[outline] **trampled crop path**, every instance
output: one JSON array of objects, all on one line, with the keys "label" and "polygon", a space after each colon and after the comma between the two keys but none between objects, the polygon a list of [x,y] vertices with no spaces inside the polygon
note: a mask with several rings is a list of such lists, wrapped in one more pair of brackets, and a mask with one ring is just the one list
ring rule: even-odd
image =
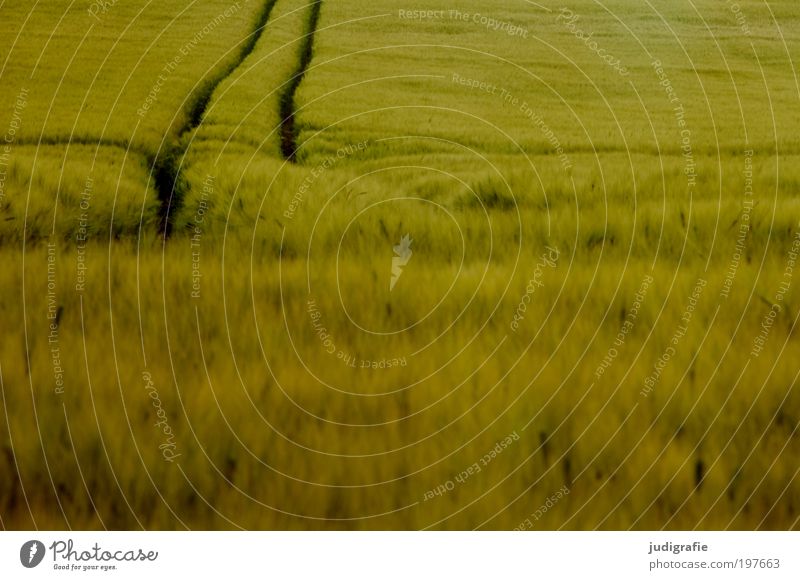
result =
[{"label": "trampled crop path", "polygon": [[314,41],[315,34],[318,26],[322,3],[322,0],[318,0],[312,4],[307,25],[304,34],[300,51],[300,59],[297,68],[286,86],[285,90],[280,99],[280,107],[281,129],[280,133],[281,143],[281,150],[284,157],[290,161],[295,161],[297,149],[297,133],[295,123],[296,106],[295,96],[313,57]]},{"label": "trampled crop path", "polygon": [[158,194],[161,210],[161,233],[168,238],[171,231],[170,213],[174,205],[180,204],[188,186],[181,176],[181,167],[190,142],[186,137],[201,124],[216,88],[239,67],[254,50],[268,22],[277,0],[267,0],[257,17],[253,31],[242,44],[235,60],[221,70],[217,71],[204,80],[191,101],[186,123],[178,132],[175,141],[167,145],[156,158],[153,167],[154,186]]}]

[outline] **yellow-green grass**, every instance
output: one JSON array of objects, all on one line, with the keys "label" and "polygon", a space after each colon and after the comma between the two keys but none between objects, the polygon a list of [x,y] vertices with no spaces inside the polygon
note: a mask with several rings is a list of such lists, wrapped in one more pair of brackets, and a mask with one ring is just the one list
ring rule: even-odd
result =
[{"label": "yellow-green grass", "polygon": [[155,230],[159,220],[159,200],[149,181],[151,168],[145,158],[132,151],[113,146],[66,145],[23,146],[15,147],[6,170],[4,187],[5,195],[0,206],[0,240],[5,243],[35,242],[47,239],[66,242],[68,246],[84,243],[91,239],[136,235],[142,230]]},{"label": "yellow-green grass", "polygon": [[300,49],[307,36],[306,25],[311,7],[308,0],[278,0],[271,11],[270,18],[255,49],[225,81],[220,84],[212,98],[206,116],[193,138],[186,163],[191,163],[192,157],[203,154],[215,158],[222,154],[251,157],[254,150],[276,157],[280,157],[280,101],[287,89],[291,78],[296,75]]},{"label": "yellow-green grass", "polygon": [[[578,28],[598,42],[599,48],[619,59],[630,73],[625,76],[606,64],[559,19],[559,5],[546,3],[551,13],[530,5],[509,7],[507,2],[496,1],[455,9],[472,17],[465,22],[450,16],[451,3],[439,1],[398,6],[391,2],[371,2],[367,13],[359,2],[327,4],[323,7],[314,60],[300,92],[303,153],[310,157],[331,153],[345,141],[419,135],[451,139],[484,152],[519,153],[518,144],[528,151],[553,152],[539,128],[521,113],[523,103],[545,121],[565,150],[622,150],[674,152],[681,147],[680,131],[673,108],[682,104],[694,152],[738,151],[750,145],[762,151],[798,149],[793,108],[799,91],[793,64],[798,55],[798,22],[790,2],[771,4],[776,23],[765,6],[750,2],[742,4],[752,35],[742,35],[733,12],[715,2],[658,5],[621,1],[610,3],[580,2],[571,6]],[[391,151],[413,157],[421,150],[440,152],[448,148],[408,138],[391,142]],[[476,14],[511,23],[528,31],[528,39],[489,29],[473,21]],[[426,20],[400,18],[399,10],[439,9],[445,16]],[[678,99],[671,104],[652,62],[658,59]],[[470,88],[452,80],[486,82],[487,88]],[[520,102],[514,105],[504,100],[505,92]],[[384,157],[386,147],[372,152]]]},{"label": "yellow-green grass", "polygon": [[29,214],[28,237],[35,239],[47,234],[49,214],[56,213],[56,236],[74,237],[76,230],[73,207],[85,189],[87,173],[94,171],[97,185],[92,205],[92,228],[109,228],[113,217],[115,233],[135,234],[141,221],[145,227],[156,227],[160,201],[154,189],[156,160],[179,145],[180,134],[188,124],[195,105],[219,74],[237,63],[240,49],[253,34],[253,25],[263,5],[255,2],[232,2],[227,0],[172,2],[167,5],[151,2],[100,3],[59,1],[42,3],[5,2],[0,20],[2,50],[0,106],[0,132],[11,159],[10,176],[4,181],[0,209],[7,217],[0,226],[1,239],[19,238],[27,204],[34,212],[32,224]]},{"label": "yellow-green grass", "polygon": [[[703,266],[696,261],[684,269],[631,267],[624,275],[582,257],[547,270],[541,295],[532,302],[518,333],[508,328],[527,281],[519,276],[502,297],[507,272],[495,271],[460,322],[429,350],[409,359],[406,367],[378,370],[351,368],[322,350],[306,309],[306,265],[298,260],[250,262],[250,243],[230,242],[223,257],[220,247],[203,246],[201,297],[192,299],[192,252],[185,239],[160,254],[158,241],[138,247],[129,243],[91,244],[85,253],[89,272],[84,290],[76,292],[78,254],[72,249],[56,253],[57,342],[49,343],[46,248],[28,251],[23,269],[19,253],[6,252],[3,287],[25,288],[25,311],[5,300],[2,318],[25,333],[3,333],[3,432],[7,434],[4,471],[14,473],[14,457],[36,522],[28,515],[22,486],[13,478],[3,478],[4,521],[6,526],[97,527],[89,493],[105,525],[131,527],[418,528],[515,527],[549,495],[572,479],[570,497],[537,525],[543,528],[640,527],[791,527],[795,518],[798,399],[791,388],[798,369],[787,353],[797,347],[794,310],[777,320],[764,354],[745,365],[746,354],[768,307],[744,290],[719,298],[723,276],[712,271],[686,336],[650,396],[642,396],[643,383],[677,327]],[[334,292],[336,265],[317,262],[314,297],[339,348],[364,358],[407,354],[456,317],[481,274],[472,267],[463,272],[453,294],[427,323],[392,340],[356,338]],[[421,260],[402,282],[428,281],[391,297],[396,309],[418,312],[455,274],[441,259]],[[424,502],[425,493],[460,474],[514,430],[522,437],[475,476],[445,495]],[[619,357],[598,380],[596,375],[646,274],[654,278]],[[344,296],[352,298],[371,270],[384,270],[386,256],[380,251],[338,264]],[[163,460],[159,447],[164,441],[142,372],[149,371],[181,455],[174,464]],[[736,285],[762,289],[754,263],[740,268]],[[51,352],[57,346],[65,382],[62,394],[57,393]],[[373,304],[361,302],[361,313],[379,311],[380,290],[372,290]],[[372,315],[372,326],[396,324],[397,317]],[[330,385],[324,386],[304,371],[299,358]],[[527,251],[522,259],[529,276],[536,255]],[[707,475],[697,490],[695,472],[700,461]],[[45,459],[67,519],[55,502]],[[768,259],[767,269],[780,268],[779,260]],[[389,516],[367,518],[403,507]],[[785,301],[796,303],[796,290]]]},{"label": "yellow-green grass", "polygon": [[[123,36],[119,32],[146,3],[116,4],[96,30],[106,44],[120,36],[119,68],[91,68],[63,82],[65,122],[47,121],[39,94],[53,93],[68,50],[59,51],[42,83],[32,81],[23,134],[13,150],[14,169],[5,189],[0,312],[10,331],[0,335],[2,472],[15,474],[0,481],[1,525],[13,528],[236,528],[339,529],[518,527],[565,484],[571,493],[533,522],[535,529],[790,528],[798,524],[796,351],[797,283],[795,272],[761,352],[751,354],[785,276],[800,226],[797,162],[797,15],[791,2],[769,3],[741,2],[752,36],[743,36],[733,13],[709,1],[659,6],[664,20],[646,2],[576,3],[581,25],[632,71],[623,78],[571,34],[554,12],[497,0],[462,9],[525,27],[529,38],[511,37],[472,22],[399,20],[397,5],[384,2],[323,2],[310,65],[295,96],[298,163],[281,158],[281,102],[301,59],[311,3],[278,0],[252,53],[213,91],[200,126],[176,142],[198,82],[225,66],[264,4],[245,3],[226,29],[207,37],[138,130],[129,122],[166,60],[225,4],[200,2],[166,28],[183,7],[148,7]],[[150,175],[152,156],[164,137],[180,153],[181,193],[170,209],[174,229],[166,242],[158,234],[160,203]],[[689,187],[678,120],[651,62],[659,58],[685,109],[697,180]],[[489,83],[528,103],[558,139],[570,166],[567,170],[541,127],[499,96],[453,82],[453,75]],[[90,142],[107,119],[112,147],[34,145],[40,133],[59,143],[76,122]],[[0,75],[11,108],[17,85],[42,49],[32,41],[9,76]],[[430,495],[480,460],[511,433],[520,438],[444,495]],[[413,237],[413,257],[390,292],[393,250],[404,234]],[[78,238],[86,176],[95,174],[87,243]],[[154,392],[174,436],[174,462],[164,460]],[[52,41],[77,46],[72,11]],[[49,33],[61,4],[27,25]],[[671,345],[676,347],[654,385],[646,382]],[[15,4],[5,27],[16,32],[25,11]],[[110,89],[97,96],[88,81],[96,71]],[[698,282],[706,282],[688,322],[684,316]],[[161,29],[168,30],[138,66],[133,65]],[[752,209],[744,191],[752,148]],[[92,111],[75,107],[87,94],[100,101]],[[402,8],[451,9],[436,1]],[[634,321],[621,344],[615,341],[628,320]],[[635,294],[652,277],[639,306]]]},{"label": "yellow-green grass", "polygon": [[187,105],[207,75],[236,59],[238,47],[251,35],[253,22],[262,4],[258,2],[234,2],[230,0],[159,2],[114,2],[94,16],[89,12],[94,3],[63,0],[34,3],[11,0],[3,4],[0,26],[3,48],[1,109],[10,116],[19,89],[29,88],[22,129],[16,137],[26,142],[79,140],[93,142],[99,140],[124,143],[155,153],[165,138],[172,138],[185,121]]},{"label": "yellow-green grass", "polygon": [[[191,236],[196,226],[215,244],[227,233],[254,239],[266,259],[279,257],[282,243],[284,256],[304,258],[312,229],[315,249],[333,258],[341,241],[344,249],[370,248],[377,241],[385,251],[405,233],[414,233],[430,253],[451,258],[460,238],[448,229],[452,220],[441,211],[448,210],[461,227],[471,249],[466,259],[477,260],[491,249],[494,260],[504,263],[515,260],[521,244],[527,250],[549,243],[578,255],[601,256],[621,268],[629,255],[644,263],[665,262],[675,267],[697,260],[716,268],[728,267],[742,224],[748,227],[745,252],[749,260],[759,259],[767,248],[775,255],[783,255],[790,249],[800,218],[796,156],[761,155],[753,161],[752,196],[745,195],[745,156],[726,155],[722,161],[707,157],[696,159],[701,170],[693,193],[687,193],[682,157],[615,154],[603,154],[601,166],[591,154],[573,155],[576,166],[568,175],[552,157],[530,155],[522,160],[501,155],[473,160],[458,155],[434,157],[423,166],[410,166],[400,157],[359,163],[360,155],[370,155],[370,144],[363,151],[329,165],[299,166],[256,154],[240,157],[204,158],[187,170],[187,178],[196,186],[175,218],[181,232]],[[364,223],[364,236],[342,238],[343,230],[352,218]],[[444,230],[432,226],[425,215],[440,211]],[[774,172],[780,165],[780,180]]]}]

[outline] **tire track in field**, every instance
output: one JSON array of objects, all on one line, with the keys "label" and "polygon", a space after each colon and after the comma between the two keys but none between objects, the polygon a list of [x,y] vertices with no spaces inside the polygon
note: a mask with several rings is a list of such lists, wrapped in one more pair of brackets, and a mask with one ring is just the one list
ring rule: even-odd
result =
[{"label": "tire track in field", "polygon": [[266,0],[257,16],[253,31],[242,45],[236,58],[228,65],[206,78],[193,97],[188,108],[187,121],[179,130],[173,142],[165,147],[152,163],[154,187],[158,196],[160,207],[160,216],[159,233],[168,238],[173,230],[170,215],[182,203],[191,185],[183,178],[181,167],[190,143],[187,137],[201,124],[216,89],[223,81],[234,73],[254,50],[263,33],[277,0]]},{"label": "tire track in field", "polygon": [[296,107],[295,96],[313,57],[314,41],[319,22],[322,4],[322,0],[316,0],[311,6],[309,17],[304,31],[302,43],[300,47],[300,59],[296,68],[279,100],[279,117],[281,121],[280,132],[281,150],[284,158],[295,163],[297,150]]}]

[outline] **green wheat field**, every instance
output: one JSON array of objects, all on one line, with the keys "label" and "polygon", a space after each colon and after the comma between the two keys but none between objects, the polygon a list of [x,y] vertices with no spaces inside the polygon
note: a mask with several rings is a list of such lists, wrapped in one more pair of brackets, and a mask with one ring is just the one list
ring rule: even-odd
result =
[{"label": "green wheat field", "polygon": [[420,1],[356,0],[0,0],[0,524],[3,529],[521,529],[800,529],[800,335],[800,8],[795,0]]}]

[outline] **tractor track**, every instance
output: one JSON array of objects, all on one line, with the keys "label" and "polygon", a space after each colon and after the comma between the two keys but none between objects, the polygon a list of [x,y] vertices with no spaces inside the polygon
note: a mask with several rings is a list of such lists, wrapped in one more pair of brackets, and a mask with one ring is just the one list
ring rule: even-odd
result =
[{"label": "tractor track", "polygon": [[291,162],[296,162],[298,132],[296,125],[296,115],[297,109],[295,99],[297,91],[303,80],[313,57],[314,42],[319,22],[322,4],[322,0],[317,0],[312,3],[308,21],[306,25],[300,50],[300,59],[296,68],[279,100],[279,117],[281,121],[280,131],[281,151],[284,158]]},{"label": "tractor track", "polygon": [[[168,142],[164,142],[157,154],[126,139],[113,139],[82,137],[68,139],[54,138],[43,135],[39,139],[16,143],[20,145],[51,146],[85,146],[118,148],[141,156],[150,168],[151,180],[159,202],[158,233],[166,239],[170,237],[173,227],[171,216],[182,203],[190,189],[190,185],[183,175],[182,170],[186,154],[191,143],[189,137],[202,123],[216,89],[239,68],[249,55],[253,53],[270,19],[271,14],[278,0],[266,0],[256,19],[253,30],[241,47],[235,59],[221,70],[202,80],[187,109],[187,121]],[[303,32],[298,63],[279,98],[280,140],[280,149],[284,158],[294,163],[297,150],[296,107],[295,97],[313,57],[315,35],[320,17],[322,0],[311,3],[310,13]]]},{"label": "tractor track", "polygon": [[203,121],[213,95],[218,86],[236,71],[254,50],[264,31],[277,0],[266,0],[257,16],[253,30],[243,43],[235,59],[222,69],[213,73],[200,82],[200,86],[194,93],[187,110],[187,121],[176,133],[174,138],[164,141],[158,153],[153,152],[126,139],[113,139],[82,137],[68,139],[54,138],[43,135],[34,140],[18,140],[15,145],[44,146],[72,146],[113,147],[134,153],[144,158],[151,170],[151,181],[156,192],[159,205],[159,216],[158,233],[166,239],[172,234],[172,224],[170,216],[174,209],[182,203],[191,185],[183,178],[182,171],[183,162],[191,141],[188,137]]},{"label": "tractor track", "polygon": [[256,19],[255,25],[251,34],[242,45],[236,59],[227,66],[204,80],[195,95],[188,109],[187,122],[178,132],[174,142],[164,148],[154,159],[150,156],[154,187],[158,195],[160,206],[160,216],[159,233],[167,238],[172,234],[171,210],[182,203],[190,187],[187,181],[183,178],[182,169],[184,158],[190,144],[186,137],[202,123],[214,92],[223,81],[234,73],[254,50],[265,29],[277,0],[266,0]]}]

